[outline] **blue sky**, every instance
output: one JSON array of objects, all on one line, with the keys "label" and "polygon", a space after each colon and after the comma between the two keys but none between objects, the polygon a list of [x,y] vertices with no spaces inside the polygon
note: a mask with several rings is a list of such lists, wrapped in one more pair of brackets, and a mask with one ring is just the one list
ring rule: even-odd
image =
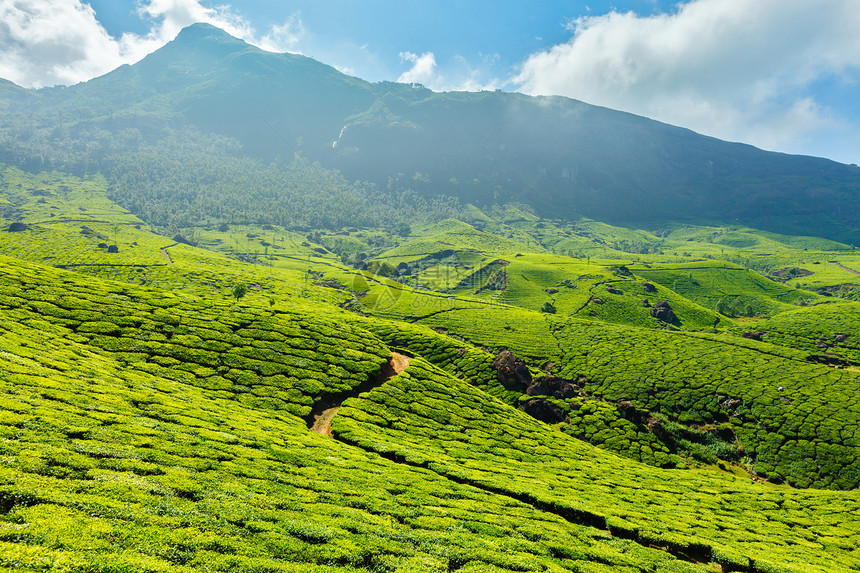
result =
[{"label": "blue sky", "polygon": [[300,0],[289,2],[240,0],[0,0],[0,76],[28,87],[76,83],[105,73],[123,63],[133,63],[173,38],[180,28],[197,21],[207,21],[266,50],[299,52],[369,81],[415,81],[435,90],[500,89],[538,95],[562,95],[642,115],[728,140],[750,143],[766,149],[827,157],[846,163],[860,163],[860,11],[855,0],[634,0],[606,1],[436,0]]}]

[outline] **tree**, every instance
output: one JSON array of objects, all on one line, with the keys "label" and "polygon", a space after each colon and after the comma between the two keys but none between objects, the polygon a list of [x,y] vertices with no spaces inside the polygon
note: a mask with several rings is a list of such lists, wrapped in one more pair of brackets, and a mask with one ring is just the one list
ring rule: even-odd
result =
[{"label": "tree", "polygon": [[247,294],[247,287],[244,283],[240,282],[235,284],[232,290],[232,294],[236,299],[237,302],[243,297]]}]

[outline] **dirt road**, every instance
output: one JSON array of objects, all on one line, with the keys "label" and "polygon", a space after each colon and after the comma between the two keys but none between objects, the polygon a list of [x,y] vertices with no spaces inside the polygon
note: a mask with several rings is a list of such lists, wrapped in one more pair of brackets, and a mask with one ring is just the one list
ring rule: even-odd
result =
[{"label": "dirt road", "polygon": [[[388,365],[383,368],[380,374],[379,385],[401,373],[408,367],[412,359],[411,357],[392,351],[392,357],[389,361]],[[338,405],[322,411],[321,413],[314,418],[314,422],[310,429],[311,433],[312,432],[331,437],[331,421],[342,406]]]}]

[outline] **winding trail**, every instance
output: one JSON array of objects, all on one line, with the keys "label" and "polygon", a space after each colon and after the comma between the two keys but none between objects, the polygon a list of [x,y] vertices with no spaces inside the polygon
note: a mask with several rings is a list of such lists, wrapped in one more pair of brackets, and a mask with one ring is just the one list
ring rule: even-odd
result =
[{"label": "winding trail", "polygon": [[860,275],[860,271],[855,270],[847,267],[835,261],[830,261],[832,265],[833,264],[838,267],[848,272],[856,275]]},{"label": "winding trail", "polygon": [[160,250],[165,260],[168,265],[172,264],[172,261],[166,249],[170,247],[164,247],[160,249]]},{"label": "winding trail", "polygon": [[[339,410],[343,401],[347,398],[368,390],[365,386],[356,389],[351,393],[338,399],[335,405],[327,407],[323,406],[322,400],[319,407],[325,408],[320,411],[315,407],[309,417],[310,431],[316,433],[332,438],[331,427],[332,420]],[[387,365],[383,366],[379,376],[373,382],[373,387],[379,386],[405,370],[409,365],[413,358],[396,352],[392,352],[392,356]]]}]

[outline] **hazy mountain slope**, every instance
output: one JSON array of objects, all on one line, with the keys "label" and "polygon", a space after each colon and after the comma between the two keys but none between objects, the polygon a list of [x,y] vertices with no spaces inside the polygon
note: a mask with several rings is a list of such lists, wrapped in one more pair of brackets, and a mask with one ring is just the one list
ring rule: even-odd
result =
[{"label": "hazy mountain slope", "polygon": [[515,200],[530,203],[544,217],[573,217],[576,213],[611,222],[661,222],[675,220],[737,221],[775,232],[821,236],[858,243],[858,196],[860,169],[827,160],[765,152],[746,145],[728,143],[639,117],[562,98],[535,98],[509,93],[435,93],[421,87],[384,82],[375,85],[346,75],[304,56],[268,53],[248,45],[211,26],[199,24],[183,30],[175,40],[133,66],[126,66],[84,84],[35,92],[41,97],[20,97],[9,85],[0,93],[11,120],[3,133],[3,158],[24,165],[92,169],[108,153],[121,153],[159,142],[166,132],[187,129],[234,138],[245,151],[266,161],[278,157],[291,158],[296,150],[327,167],[341,169],[347,177],[426,194],[446,193],[480,205]]}]

